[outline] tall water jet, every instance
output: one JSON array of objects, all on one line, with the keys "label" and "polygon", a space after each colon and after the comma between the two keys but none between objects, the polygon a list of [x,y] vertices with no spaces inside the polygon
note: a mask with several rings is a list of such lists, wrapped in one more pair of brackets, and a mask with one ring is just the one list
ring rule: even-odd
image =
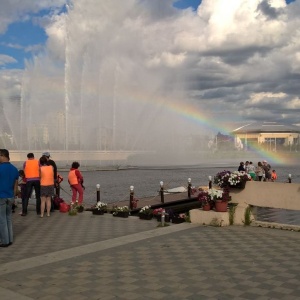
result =
[{"label": "tall water jet", "polygon": [[[165,154],[171,157],[171,153],[182,155],[188,146],[184,144],[188,134],[200,133],[198,125],[192,124],[179,114],[180,108],[184,103],[188,104],[179,65],[185,55],[172,50],[172,39],[150,18],[154,17],[147,10],[146,2],[134,0],[127,1],[121,5],[118,0],[102,1],[91,0],[83,2],[76,1],[68,9],[65,19],[64,59],[60,65],[51,60],[51,54],[47,53],[36,57],[33,62],[27,62],[22,97],[22,128],[20,136],[22,137],[21,149],[32,149],[116,151],[135,151]],[[162,33],[161,46],[152,32]]]}]

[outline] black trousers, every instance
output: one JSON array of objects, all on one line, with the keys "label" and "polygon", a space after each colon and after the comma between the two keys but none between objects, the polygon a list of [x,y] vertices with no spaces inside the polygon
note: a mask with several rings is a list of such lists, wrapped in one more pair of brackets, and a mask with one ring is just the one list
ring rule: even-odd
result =
[{"label": "black trousers", "polygon": [[40,188],[40,180],[34,180],[32,181],[27,181],[26,186],[26,191],[25,195],[26,195],[24,203],[22,200],[22,212],[23,214],[27,214],[27,211],[29,199],[34,188],[35,192],[36,198],[36,210],[37,214],[40,214],[41,205]]}]

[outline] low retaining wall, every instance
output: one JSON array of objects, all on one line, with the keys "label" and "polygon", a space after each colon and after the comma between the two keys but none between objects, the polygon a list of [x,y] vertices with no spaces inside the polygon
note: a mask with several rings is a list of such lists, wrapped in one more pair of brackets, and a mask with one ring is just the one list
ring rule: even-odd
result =
[{"label": "low retaining wall", "polygon": [[[230,192],[232,198],[231,202],[237,204],[234,216],[234,224],[239,225],[244,225],[244,216],[246,207],[249,205],[256,207],[265,207],[292,210],[300,210],[300,184],[287,183],[265,182],[251,181],[246,183],[245,189],[238,189],[232,188]],[[224,226],[229,225],[229,213],[220,213],[213,211],[206,212],[201,209],[195,209],[190,211],[190,218],[192,223]],[[252,220],[255,220],[255,209],[252,215]]]},{"label": "low retaining wall", "polygon": [[277,208],[284,209],[296,210],[300,210],[300,184],[290,183],[264,182],[252,181],[248,181],[246,185],[245,189],[241,190],[237,189],[231,189],[230,194],[232,197],[232,203],[242,204],[263,207]]}]

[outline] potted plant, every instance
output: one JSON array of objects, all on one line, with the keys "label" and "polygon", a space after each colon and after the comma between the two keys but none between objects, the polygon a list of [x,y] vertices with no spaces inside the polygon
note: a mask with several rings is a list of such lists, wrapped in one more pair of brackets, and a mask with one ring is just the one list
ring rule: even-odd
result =
[{"label": "potted plant", "polygon": [[107,204],[100,201],[98,201],[94,207],[93,206],[92,213],[95,215],[103,215],[105,211],[106,213],[107,209]]},{"label": "potted plant", "polygon": [[76,209],[78,213],[82,213],[84,210],[84,206],[81,204],[77,205],[79,204],[76,202],[77,206],[76,204]]},{"label": "potted plant", "polygon": [[139,212],[139,217],[140,219],[151,220],[153,217],[153,209],[152,211],[151,206],[145,206],[141,208]]},{"label": "potted plant", "polygon": [[157,218],[158,215],[161,214],[161,213],[163,209],[161,208],[157,208],[153,210],[153,217],[156,218]]},{"label": "potted plant", "polygon": [[175,224],[179,224],[185,222],[186,222],[187,216],[185,213],[182,213],[178,214],[174,214],[172,217],[172,223]]},{"label": "potted plant", "polygon": [[118,207],[118,206],[114,208],[114,212],[111,214],[115,217],[117,217],[128,218],[128,217],[130,213],[129,207],[128,206]]},{"label": "potted plant", "polygon": [[71,201],[69,208],[70,206],[68,213],[70,216],[74,216],[77,215],[78,211],[77,210],[77,204],[72,202]]},{"label": "potted plant", "polygon": [[218,185],[218,186],[222,188],[227,187],[234,187],[243,189],[245,186],[246,182],[251,180],[251,176],[245,172],[233,171],[224,170],[224,171],[217,173],[214,178],[214,183]]},{"label": "potted plant", "polygon": [[229,194],[229,189],[228,187],[224,187],[223,190],[214,189],[214,188],[208,190],[208,192],[210,199],[214,201],[215,205],[215,211],[220,212],[226,212],[227,210],[228,203],[231,199],[230,195]]},{"label": "potted plant", "polygon": [[214,205],[214,201],[211,198],[207,190],[203,190],[202,188],[199,189],[198,200],[200,201],[202,209],[205,211],[208,211],[212,209]]}]

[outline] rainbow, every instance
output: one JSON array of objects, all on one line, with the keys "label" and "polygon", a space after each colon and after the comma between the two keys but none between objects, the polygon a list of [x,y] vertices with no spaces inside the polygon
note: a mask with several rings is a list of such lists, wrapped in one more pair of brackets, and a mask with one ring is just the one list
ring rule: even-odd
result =
[{"label": "rainbow", "polygon": [[[202,109],[197,105],[183,101],[175,97],[171,99],[171,96],[165,97],[153,94],[143,90],[139,90],[135,88],[132,89],[124,88],[124,86],[119,89],[119,97],[135,104],[150,104],[157,107],[158,109],[163,108],[189,121],[197,124],[214,134],[221,132],[222,134],[231,135],[232,129],[227,128],[222,124],[217,122],[216,118],[213,114]],[[248,149],[256,154],[262,160],[266,160],[272,164],[288,164],[292,163],[292,159],[287,156],[277,152],[270,152],[253,145],[248,145]],[[84,92],[85,95],[89,94],[96,95],[99,91],[97,87],[91,83],[85,85]],[[107,96],[111,96],[111,91],[103,89],[101,92],[105,98]]]},{"label": "rainbow", "polygon": [[[157,97],[154,99],[147,99],[143,94],[139,93],[135,93],[134,97],[132,97],[132,92],[129,98],[133,101],[144,102],[152,102],[152,104],[161,106],[162,105],[167,109],[186,119],[196,123],[203,127],[207,128],[216,134],[220,132],[227,135],[232,135],[232,130],[227,128],[215,121],[216,119],[211,113],[205,112],[194,105],[189,103],[174,100],[172,101],[166,98]],[[256,154],[256,156],[261,157],[261,160],[265,160],[272,164],[292,164],[293,160],[290,156],[277,152],[264,150],[257,145],[248,145],[248,149]]]}]

